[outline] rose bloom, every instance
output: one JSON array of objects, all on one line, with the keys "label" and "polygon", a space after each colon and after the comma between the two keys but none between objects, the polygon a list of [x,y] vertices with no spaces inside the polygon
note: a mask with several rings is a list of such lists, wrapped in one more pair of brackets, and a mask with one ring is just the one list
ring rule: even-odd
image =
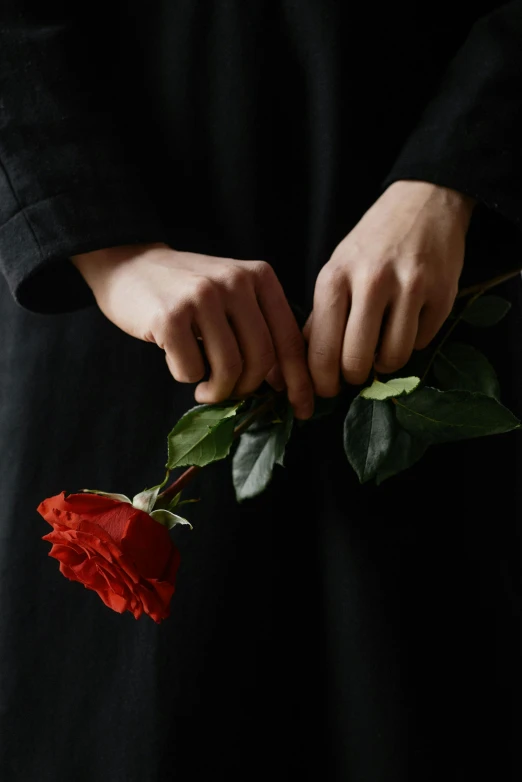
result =
[{"label": "rose bloom", "polygon": [[69,579],[80,582],[87,588],[97,592],[106,605],[119,613],[129,610],[137,620],[144,612],[158,623],[169,615],[169,604],[175,589],[175,579],[180,560],[179,551],[172,542],[168,529],[146,513],[128,503],[89,493],[67,495],[63,492],[41,502],[37,509],[54,530],[42,537],[53,544],[49,555],[60,561],[60,572]]}]

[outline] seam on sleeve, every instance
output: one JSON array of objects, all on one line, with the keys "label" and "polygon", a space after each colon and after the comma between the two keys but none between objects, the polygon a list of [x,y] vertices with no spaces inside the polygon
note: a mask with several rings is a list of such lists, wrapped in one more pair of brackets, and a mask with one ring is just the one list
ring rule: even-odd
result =
[{"label": "seam on sleeve", "polygon": [[[1,167],[8,185],[15,201],[18,206],[19,212],[17,213],[22,215],[32,235],[40,254],[40,256],[43,260],[43,251],[37,235],[33,226],[26,212],[26,207],[23,206],[14,187],[9,173],[1,159],[0,160],[0,167]],[[15,216],[14,214],[7,222]]]}]

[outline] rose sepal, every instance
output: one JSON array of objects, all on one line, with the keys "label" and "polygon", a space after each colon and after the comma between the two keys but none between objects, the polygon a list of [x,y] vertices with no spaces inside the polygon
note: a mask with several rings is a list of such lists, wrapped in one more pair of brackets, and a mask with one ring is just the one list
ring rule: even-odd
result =
[{"label": "rose sepal", "polygon": [[192,524],[184,518],[170,511],[163,509],[158,509],[151,512],[149,515],[158,522],[169,529],[169,530],[178,525],[188,525],[193,530]]}]

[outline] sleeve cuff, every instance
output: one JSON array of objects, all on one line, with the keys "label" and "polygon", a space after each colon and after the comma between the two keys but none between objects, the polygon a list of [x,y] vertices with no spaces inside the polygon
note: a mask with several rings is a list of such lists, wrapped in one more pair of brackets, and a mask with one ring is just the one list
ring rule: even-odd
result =
[{"label": "sleeve cuff", "polygon": [[11,293],[19,306],[36,313],[61,313],[70,312],[95,304],[94,296],[78,270],[69,260],[72,255],[127,244],[167,242],[165,229],[159,217],[152,211],[148,202],[139,198],[129,203],[129,193],[123,194],[117,185],[113,190],[109,187],[100,195],[100,189],[64,192],[42,200],[21,209],[8,218],[0,228],[0,261]]},{"label": "sleeve cuff", "polygon": [[470,174],[464,175],[452,167],[444,168],[422,164],[416,165],[404,165],[399,164],[395,166],[381,183],[381,193],[394,182],[400,180],[413,180],[430,182],[439,186],[453,189],[474,198],[481,204],[521,227],[522,227],[522,190],[521,198],[511,197],[507,194],[499,195],[494,188],[488,188],[488,184],[481,179],[474,181]]},{"label": "sleeve cuff", "polygon": [[470,176],[466,177],[461,175],[455,170],[425,165],[410,165],[402,167],[399,163],[380,184],[382,192],[396,180],[413,180],[429,182],[442,187],[450,188],[475,198],[478,203],[474,208],[466,240],[466,255],[461,280],[463,287],[490,279],[502,274],[511,272],[522,266],[522,200],[504,195],[500,196],[488,188],[484,181],[474,181]]}]

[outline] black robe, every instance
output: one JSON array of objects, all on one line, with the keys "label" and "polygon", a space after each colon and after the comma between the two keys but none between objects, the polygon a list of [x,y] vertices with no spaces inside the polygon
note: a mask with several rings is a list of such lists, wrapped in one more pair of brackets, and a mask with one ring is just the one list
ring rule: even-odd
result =
[{"label": "black robe", "polygon": [[[50,530],[35,508],[45,496],[86,487],[133,494],[163,478],[167,432],[193,401],[193,387],[174,382],[159,348],[126,335],[103,316],[69,256],[109,246],[162,241],[179,250],[271,262],[290,300],[309,312],[317,274],[335,248],[389,183],[398,179],[423,179],[470,194],[480,202],[472,218],[463,277],[471,282],[522,265],[522,3],[475,2],[472,12],[446,0],[431,4],[354,4],[337,0],[167,0],[73,3],[3,0],[0,10],[0,498],[0,778],[5,782],[157,782],[165,780],[342,780],[362,782],[474,778],[520,780],[522,773],[522,576],[518,433],[432,448],[416,467],[379,487],[359,486],[342,450],[343,411],[297,428],[267,492],[241,505],[235,502],[228,459],[203,469],[188,492],[202,501],[189,507],[194,530],[173,532],[183,559],[169,620],[160,624],[110,612],[95,594],[63,579],[41,536]],[[505,403],[521,415],[521,281],[502,286],[513,305],[510,315],[490,332],[471,335],[499,370]]]}]

